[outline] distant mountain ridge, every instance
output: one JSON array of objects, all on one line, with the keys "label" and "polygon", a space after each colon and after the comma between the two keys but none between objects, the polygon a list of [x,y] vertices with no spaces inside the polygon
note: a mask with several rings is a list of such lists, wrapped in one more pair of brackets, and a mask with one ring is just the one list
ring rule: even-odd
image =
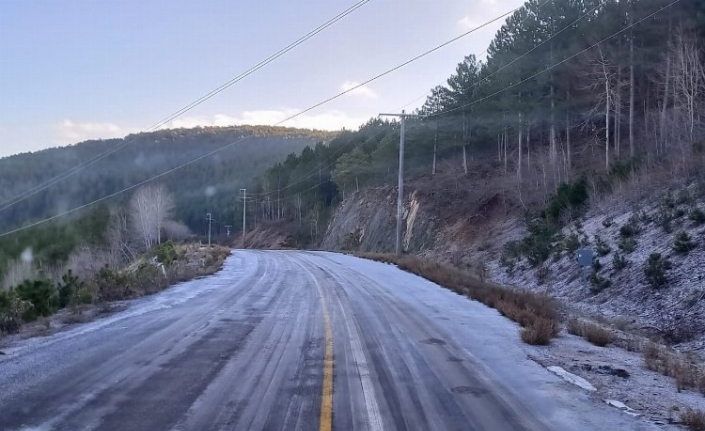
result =
[{"label": "distant mountain ridge", "polygon": [[[159,178],[175,196],[177,217],[195,230],[199,230],[206,211],[228,218],[227,211],[233,212],[234,193],[247,186],[270,166],[284,160],[288,154],[297,153],[309,146],[328,141],[335,136],[335,132],[267,126],[234,126],[229,127],[199,127],[191,129],[172,129],[130,135],[122,139],[92,140],[65,147],[48,149],[32,153],[24,153],[0,159],[0,203],[5,202],[40,185],[73,168],[99,157],[117,146],[122,147],[54,185],[0,212],[0,232],[31,221],[51,216],[111,194],[218,150],[215,154]],[[129,197],[128,193],[115,199],[116,203]]]}]

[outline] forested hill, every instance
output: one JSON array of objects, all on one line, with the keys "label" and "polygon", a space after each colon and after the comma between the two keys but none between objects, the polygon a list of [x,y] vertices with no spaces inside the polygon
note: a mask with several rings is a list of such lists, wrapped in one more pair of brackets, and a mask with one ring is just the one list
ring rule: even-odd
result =
[{"label": "forested hill", "polygon": [[[490,172],[494,182],[508,183],[506,192],[535,200],[546,199],[561,183],[585,174],[597,184],[606,185],[605,177],[616,175],[628,176],[637,168],[647,172],[657,164],[683,177],[701,168],[705,145],[705,2],[690,0],[529,0],[508,18],[489,45],[484,61],[471,54],[462,59],[446,81],[431,90],[417,117],[406,122],[406,166],[417,174],[455,173],[465,177],[479,170]],[[286,219],[299,222],[311,242],[318,241],[327,216],[346,193],[378,184],[394,184],[396,178],[399,124],[372,120],[358,131],[339,135],[329,146],[317,148],[271,168],[263,178],[255,198],[256,220]],[[471,166],[481,157],[484,166]]]},{"label": "forested hill", "polygon": [[[289,154],[331,139],[333,135],[328,132],[265,126],[239,126],[165,130],[128,136],[123,139],[99,140],[87,141],[71,146],[12,156],[0,159],[0,231],[65,211],[111,194],[224,147],[221,151],[158,179],[173,195],[176,206],[176,218],[184,222],[196,231],[200,231],[207,211],[222,217],[233,217],[233,207],[239,188],[247,186],[269,166],[282,160]],[[16,196],[49,182],[59,175],[105,154],[109,155],[27,199],[5,208]],[[115,203],[129,198],[130,193],[115,198]]]}]

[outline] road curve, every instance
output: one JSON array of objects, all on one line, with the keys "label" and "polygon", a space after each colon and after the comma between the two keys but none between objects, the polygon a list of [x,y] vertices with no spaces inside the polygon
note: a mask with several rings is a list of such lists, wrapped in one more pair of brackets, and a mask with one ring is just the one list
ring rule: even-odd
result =
[{"label": "road curve", "polygon": [[388,265],[328,253],[236,251],[226,262],[224,270],[214,276],[182,284],[152,297],[135,301],[126,311],[46,338],[37,338],[17,343],[0,356],[0,430],[355,430],[522,431],[616,429],[647,429],[593,403],[528,359],[517,340],[516,327],[492,310]]}]

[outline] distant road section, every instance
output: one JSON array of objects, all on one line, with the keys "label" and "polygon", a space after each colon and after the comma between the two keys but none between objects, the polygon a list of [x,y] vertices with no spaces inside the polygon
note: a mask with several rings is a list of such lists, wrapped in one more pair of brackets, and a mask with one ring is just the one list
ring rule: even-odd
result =
[{"label": "distant road section", "polygon": [[647,425],[600,404],[528,359],[515,325],[486,307],[388,265],[330,253],[283,251],[234,251],[221,272],[211,277],[184,283],[155,296],[131,302],[129,308],[108,318],[79,326],[50,337],[24,340],[4,349],[6,354],[0,357],[0,430],[283,430],[321,430],[545,431],[610,429],[647,430]]}]

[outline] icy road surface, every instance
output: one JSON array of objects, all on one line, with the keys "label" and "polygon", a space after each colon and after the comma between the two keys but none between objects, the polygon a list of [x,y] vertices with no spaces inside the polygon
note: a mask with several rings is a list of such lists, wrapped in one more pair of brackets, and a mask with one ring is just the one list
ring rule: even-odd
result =
[{"label": "icy road surface", "polygon": [[652,430],[652,426],[609,407],[528,359],[515,325],[488,308],[391,266],[332,253],[235,251],[218,275],[178,285],[158,295],[135,301],[123,312],[49,337],[26,340],[9,347],[0,358],[0,430],[372,430],[494,431],[595,430]]}]

